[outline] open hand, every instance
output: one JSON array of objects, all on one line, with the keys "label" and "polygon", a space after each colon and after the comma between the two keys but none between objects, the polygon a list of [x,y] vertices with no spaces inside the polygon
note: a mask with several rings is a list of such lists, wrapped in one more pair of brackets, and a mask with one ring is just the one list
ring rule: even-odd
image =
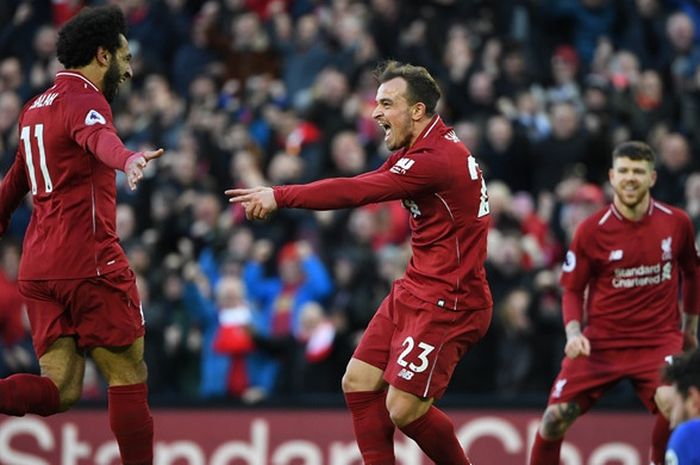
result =
[{"label": "open hand", "polygon": [[141,156],[135,157],[128,162],[125,171],[129,187],[133,191],[135,190],[138,183],[143,177],[143,171],[150,161],[160,157],[164,152],[163,148],[157,150],[141,152]]}]

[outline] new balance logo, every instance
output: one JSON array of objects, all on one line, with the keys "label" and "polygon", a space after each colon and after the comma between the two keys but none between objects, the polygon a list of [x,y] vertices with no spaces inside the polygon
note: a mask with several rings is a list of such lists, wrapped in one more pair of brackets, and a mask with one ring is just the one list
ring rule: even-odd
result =
[{"label": "new balance logo", "polygon": [[622,259],[623,257],[623,251],[619,249],[615,250],[611,250],[609,257],[609,261],[617,261]]},{"label": "new balance logo", "polygon": [[89,126],[96,124],[106,124],[106,121],[105,117],[95,110],[90,110],[86,116],[85,119],[85,124]]},{"label": "new balance logo", "polygon": [[402,158],[395,163],[396,164],[389,169],[393,173],[400,174],[404,174],[414,165],[415,161],[409,158]]},{"label": "new balance logo", "polygon": [[402,368],[398,374],[398,377],[402,378],[406,380],[411,380],[415,373],[404,368]]}]

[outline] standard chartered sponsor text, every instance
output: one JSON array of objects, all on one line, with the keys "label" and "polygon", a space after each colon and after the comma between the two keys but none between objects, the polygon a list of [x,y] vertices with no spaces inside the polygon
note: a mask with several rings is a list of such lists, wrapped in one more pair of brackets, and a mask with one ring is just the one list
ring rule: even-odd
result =
[{"label": "standard chartered sponsor text", "polygon": [[658,263],[651,265],[641,265],[636,267],[624,268],[616,268],[612,280],[612,286],[616,288],[629,288],[660,284],[663,281],[670,279],[671,264],[666,262],[663,266],[663,274],[662,272],[662,263]]}]

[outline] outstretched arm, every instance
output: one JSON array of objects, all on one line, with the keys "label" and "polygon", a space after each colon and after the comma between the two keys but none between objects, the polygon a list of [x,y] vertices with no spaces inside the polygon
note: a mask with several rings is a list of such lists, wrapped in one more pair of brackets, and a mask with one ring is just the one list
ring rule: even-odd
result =
[{"label": "outstretched arm", "polygon": [[26,175],[23,162],[20,158],[20,152],[17,151],[14,161],[6,175],[0,183],[0,236],[2,236],[7,229],[12,214],[24,197],[29,191],[29,186]]},{"label": "outstretched arm", "polygon": [[378,202],[398,199],[410,196],[410,192],[387,171],[376,171],[349,178],[330,178],[302,185],[293,185],[270,187],[257,187],[249,189],[231,189],[224,192],[230,197],[229,201],[243,204],[246,210],[246,216],[250,219],[264,219],[279,208],[304,208],[316,210],[327,210],[347,208]]},{"label": "outstretched arm", "polygon": [[138,183],[143,177],[143,172],[149,161],[158,158],[165,152],[162,148],[154,151],[134,152],[125,147],[117,134],[107,129],[93,133],[87,140],[88,149],[101,161],[111,168],[120,170],[125,172],[130,189],[135,190]]}]

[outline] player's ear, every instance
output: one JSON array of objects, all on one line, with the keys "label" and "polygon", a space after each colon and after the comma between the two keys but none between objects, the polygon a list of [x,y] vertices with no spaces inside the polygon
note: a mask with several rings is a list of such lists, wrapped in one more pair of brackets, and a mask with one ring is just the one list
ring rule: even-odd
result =
[{"label": "player's ear", "polygon": [[653,187],[655,184],[657,180],[657,172],[652,166],[651,178],[651,182],[650,187]]},{"label": "player's ear", "polygon": [[412,106],[411,111],[411,115],[412,119],[417,121],[421,119],[425,116],[426,112],[426,108],[424,103],[422,102],[418,102]]},{"label": "player's ear", "polygon": [[96,56],[97,62],[101,65],[108,66],[110,61],[111,53],[106,49],[100,46],[97,50]]}]

